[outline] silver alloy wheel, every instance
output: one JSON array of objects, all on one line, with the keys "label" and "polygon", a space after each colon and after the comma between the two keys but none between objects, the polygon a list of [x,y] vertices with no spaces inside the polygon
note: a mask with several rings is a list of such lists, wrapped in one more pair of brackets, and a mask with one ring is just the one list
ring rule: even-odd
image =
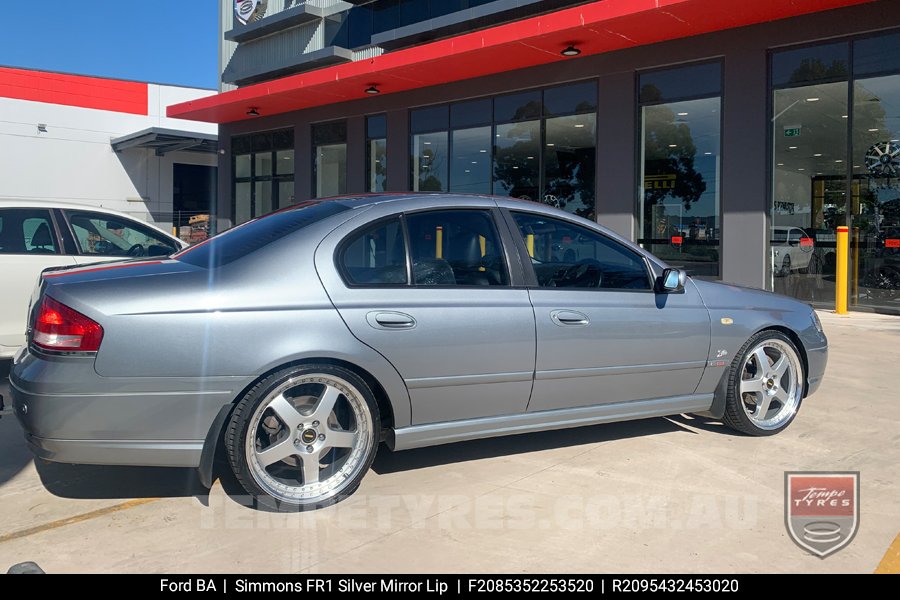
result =
[{"label": "silver alloy wheel", "polygon": [[761,342],[748,352],[741,367],[740,393],[741,403],[748,417],[755,426],[765,430],[773,430],[779,428],[791,419],[798,409],[803,391],[803,371],[802,364],[795,350],[787,343],[777,339],[769,339]]},{"label": "silver alloy wheel", "polygon": [[258,485],[275,499],[296,504],[314,504],[332,498],[346,488],[365,464],[373,433],[373,425],[367,404],[359,390],[345,380],[326,374],[311,374],[292,378],[273,390],[256,408],[248,428],[245,451],[250,472]]}]

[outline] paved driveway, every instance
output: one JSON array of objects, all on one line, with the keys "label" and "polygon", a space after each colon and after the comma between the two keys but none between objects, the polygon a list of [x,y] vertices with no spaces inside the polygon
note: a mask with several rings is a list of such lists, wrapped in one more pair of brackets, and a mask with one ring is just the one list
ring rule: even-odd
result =
[{"label": "paved driveway", "polygon": [[[227,478],[207,494],[191,470],[122,468],[35,464],[23,443],[18,425],[11,416],[0,419],[0,572],[14,563],[33,559],[49,572],[94,571],[161,572],[442,572],[750,571],[873,572],[900,529],[900,414],[896,382],[900,355],[900,318],[859,315],[844,319],[825,314],[823,318],[833,348],[824,387],[804,405],[796,422],[783,434],[767,440],[734,435],[715,422],[684,416],[464,443],[395,454],[382,450],[356,496],[343,503],[315,513],[280,515],[250,509]],[[861,528],[850,546],[824,561],[809,555],[790,542],[783,523],[783,482],[785,470],[860,470],[862,483]]]}]

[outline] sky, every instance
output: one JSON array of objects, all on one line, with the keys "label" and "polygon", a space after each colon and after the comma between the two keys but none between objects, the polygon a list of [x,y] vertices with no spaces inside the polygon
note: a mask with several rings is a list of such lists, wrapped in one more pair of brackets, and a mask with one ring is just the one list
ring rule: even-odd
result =
[{"label": "sky", "polygon": [[0,29],[0,66],[6,66],[216,89],[218,77],[218,0],[155,0],[151,2],[135,0],[40,0],[8,3]]}]

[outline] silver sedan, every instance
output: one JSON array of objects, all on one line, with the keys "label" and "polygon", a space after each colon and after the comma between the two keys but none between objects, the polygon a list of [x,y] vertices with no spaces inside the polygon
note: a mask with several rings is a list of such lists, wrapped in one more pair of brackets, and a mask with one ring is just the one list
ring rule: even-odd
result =
[{"label": "silver sedan", "polygon": [[72,463],[198,467],[203,482],[211,485],[215,454],[223,452],[240,483],[259,503],[286,511],[329,505],[351,494],[365,475],[381,442],[397,450],[489,437],[683,413],[707,414],[746,434],[765,436],[781,431],[793,420],[803,399],[820,385],[827,359],[827,341],[814,311],[806,304],[767,292],[693,279],[597,224],[540,204],[494,197],[407,194],[340,198],[297,205],[237,227],[169,258],[45,272],[33,295],[27,346],[15,359],[11,379],[15,409],[31,448],[42,459]]}]

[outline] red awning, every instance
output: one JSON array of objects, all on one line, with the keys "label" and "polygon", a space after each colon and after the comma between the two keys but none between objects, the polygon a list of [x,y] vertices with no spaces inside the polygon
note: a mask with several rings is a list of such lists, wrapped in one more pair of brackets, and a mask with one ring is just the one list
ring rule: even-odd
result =
[{"label": "red awning", "polygon": [[384,95],[533,66],[572,59],[562,56],[559,52],[570,44],[575,44],[583,56],[590,55],[869,2],[874,0],[758,0],[735,2],[716,0],[603,0],[393,52],[370,59],[347,63],[298,74],[175,105],[168,107],[168,116],[209,122],[224,123],[248,119],[247,112],[251,107],[266,116],[367,97],[364,89],[375,84]]}]

